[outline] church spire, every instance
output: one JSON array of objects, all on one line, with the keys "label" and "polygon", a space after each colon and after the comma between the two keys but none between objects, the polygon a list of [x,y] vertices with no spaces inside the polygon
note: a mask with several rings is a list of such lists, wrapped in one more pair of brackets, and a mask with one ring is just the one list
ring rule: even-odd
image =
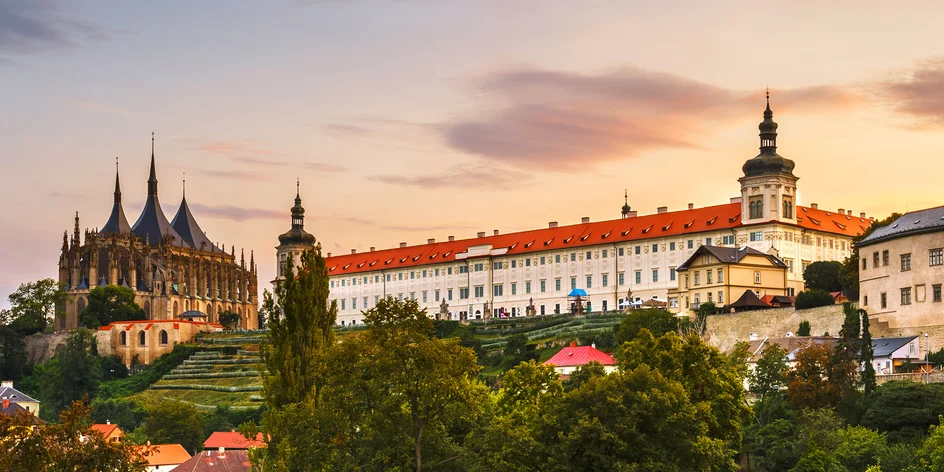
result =
[{"label": "church spire", "polygon": [[80,234],[80,228],[79,213],[77,210],[75,213],[74,223],[73,244],[76,248],[81,244]]},{"label": "church spire", "polygon": [[154,132],[152,132],[152,149],[150,165],[150,173],[148,181],[148,195],[157,195],[157,186],[158,182],[156,176],[155,160],[154,145]]},{"label": "church spire", "polygon": [[624,204],[621,209],[621,212],[622,218],[628,218],[630,214],[631,210],[631,208],[628,204],[628,190],[624,188]]},{"label": "church spire", "polygon": [[759,124],[760,136],[760,148],[761,152],[775,152],[777,147],[776,142],[778,124],[774,122],[772,117],[773,115],[770,105],[769,96],[769,87],[766,92],[766,108],[763,114],[764,120]]},{"label": "church spire", "polygon": [[297,178],[296,187],[297,193],[296,191],[295,205],[291,208],[292,218],[292,228],[302,230],[304,226],[304,215],[305,211],[302,205],[302,201],[300,197],[300,180]]},{"label": "church spire", "polygon": [[121,194],[119,176],[118,157],[116,157],[116,176],[114,196],[114,201],[117,205],[121,203]]}]

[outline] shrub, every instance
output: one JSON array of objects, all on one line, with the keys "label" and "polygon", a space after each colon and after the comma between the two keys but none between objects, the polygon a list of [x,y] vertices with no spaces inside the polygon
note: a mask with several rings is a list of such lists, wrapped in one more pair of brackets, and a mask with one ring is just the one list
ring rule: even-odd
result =
[{"label": "shrub", "polygon": [[811,332],[811,325],[809,321],[805,320],[800,322],[797,332],[797,336],[810,336]]},{"label": "shrub", "polygon": [[835,305],[835,300],[830,293],[822,290],[807,290],[797,294],[795,305],[796,309],[805,309],[831,305]]}]

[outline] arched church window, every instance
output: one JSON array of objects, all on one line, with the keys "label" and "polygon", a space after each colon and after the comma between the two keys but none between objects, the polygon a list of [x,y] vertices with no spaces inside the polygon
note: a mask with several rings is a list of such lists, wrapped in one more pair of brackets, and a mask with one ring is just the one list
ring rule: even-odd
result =
[{"label": "arched church window", "polygon": [[86,307],[86,303],[85,299],[80,297],[76,302],[76,312],[78,316],[79,319],[81,319],[82,312]]},{"label": "arched church window", "polygon": [[179,308],[178,303],[176,300],[173,304],[173,312],[175,319],[179,314]]},{"label": "arched church window", "polygon": [[757,199],[753,199],[749,204],[749,219],[763,218],[763,200],[759,198]]},{"label": "arched church window", "polygon": [[151,305],[149,301],[145,301],[143,308],[145,315],[146,319],[152,319],[151,314]]},{"label": "arched church window", "polygon": [[167,345],[168,343],[168,334],[165,330],[161,330],[160,335],[159,333],[160,340],[160,344],[163,345]]},{"label": "arched church window", "polygon": [[145,346],[146,344],[146,335],[144,331],[142,331],[144,330],[140,331],[138,337],[140,347],[141,346]]},{"label": "arched church window", "polygon": [[120,334],[120,345],[124,346],[127,345],[127,335],[125,331],[121,331]]},{"label": "arched church window", "polygon": [[793,208],[792,199],[786,198],[783,201],[783,214],[784,218],[793,218]]}]

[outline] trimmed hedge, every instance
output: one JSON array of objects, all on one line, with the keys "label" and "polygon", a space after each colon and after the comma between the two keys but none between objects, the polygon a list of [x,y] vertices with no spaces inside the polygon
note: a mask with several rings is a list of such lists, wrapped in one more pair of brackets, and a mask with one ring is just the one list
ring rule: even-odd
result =
[{"label": "trimmed hedge", "polygon": [[185,365],[189,366],[229,364],[257,364],[261,361],[257,358],[250,359],[240,358],[235,359],[220,359],[192,360],[190,359],[183,361]]},{"label": "trimmed hedge", "polygon": [[262,391],[262,385],[236,386],[227,386],[200,384],[180,384],[162,385],[156,384],[149,387],[154,390],[201,390],[221,392],[243,392]]},{"label": "trimmed hedge", "polygon": [[170,374],[164,376],[162,380],[189,379],[203,379],[226,378],[254,377],[259,376],[259,372],[255,370],[247,370],[249,371],[235,372],[219,372],[197,373],[192,373]]}]

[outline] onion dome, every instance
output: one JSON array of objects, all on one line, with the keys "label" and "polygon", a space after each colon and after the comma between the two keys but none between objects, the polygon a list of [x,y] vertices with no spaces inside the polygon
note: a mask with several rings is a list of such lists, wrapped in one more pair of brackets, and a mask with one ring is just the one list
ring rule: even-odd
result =
[{"label": "onion dome", "polygon": [[152,151],[150,167],[150,175],[148,181],[148,194],[143,211],[132,228],[133,235],[157,245],[167,235],[173,238],[172,244],[179,246],[187,245],[168,221],[162,210],[157,193],[157,184],[154,154],[154,139],[152,134]]},{"label": "onion dome", "polygon": [[630,214],[631,208],[628,204],[628,192],[624,190],[624,204],[621,209],[621,214],[624,218]]},{"label": "onion dome", "polygon": [[109,218],[100,231],[101,234],[110,234],[131,233],[131,227],[126,218],[121,202],[121,195],[118,168],[118,163],[116,157],[116,176],[113,207]]},{"label": "onion dome", "polygon": [[759,124],[760,135],[760,154],[753,158],[746,161],[742,167],[745,177],[775,174],[782,174],[791,175],[795,165],[794,161],[780,156],[776,151],[776,141],[778,124],[772,120],[772,112],[769,105],[769,91],[767,97],[767,106],[764,112],[764,120]]},{"label": "onion dome", "polygon": [[297,181],[297,191],[294,205],[291,210],[292,214],[292,228],[287,232],[279,236],[280,245],[315,245],[315,237],[304,230],[304,209],[301,204],[301,200],[299,190],[299,184]]},{"label": "onion dome", "polygon": [[199,226],[190,210],[186,200],[185,189],[185,180],[182,200],[176,214],[171,223],[172,228],[178,233],[183,241],[192,247],[200,250],[217,252],[222,250],[216,247]]}]

